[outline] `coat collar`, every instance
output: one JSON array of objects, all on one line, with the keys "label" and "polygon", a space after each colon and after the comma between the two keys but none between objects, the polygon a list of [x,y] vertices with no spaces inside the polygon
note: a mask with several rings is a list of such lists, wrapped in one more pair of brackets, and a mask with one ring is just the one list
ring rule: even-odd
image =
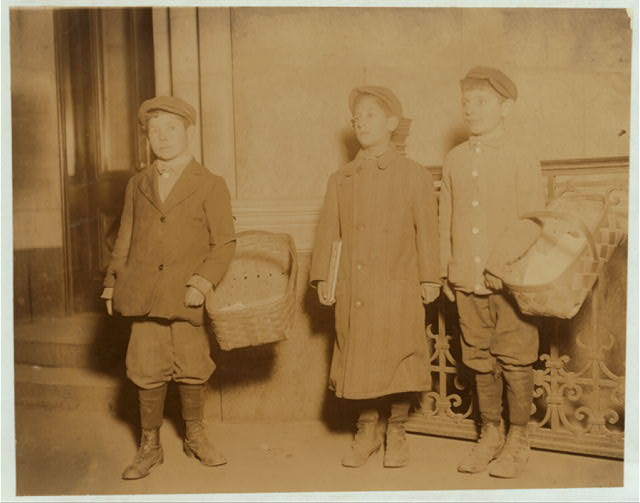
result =
[{"label": "coat collar", "polygon": [[352,177],[355,171],[359,171],[365,162],[374,160],[378,169],[383,171],[389,168],[391,165],[400,155],[393,147],[390,147],[382,154],[376,157],[367,155],[363,150],[360,150],[353,161],[345,166],[343,173],[344,177]]},{"label": "coat collar", "polygon": [[201,186],[204,168],[196,161],[192,158],[180,175],[164,203],[160,202],[159,195],[157,191],[157,167],[155,162],[150,166],[144,174],[139,187],[141,191],[158,210],[164,213],[171,211],[174,207],[193,193]]}]

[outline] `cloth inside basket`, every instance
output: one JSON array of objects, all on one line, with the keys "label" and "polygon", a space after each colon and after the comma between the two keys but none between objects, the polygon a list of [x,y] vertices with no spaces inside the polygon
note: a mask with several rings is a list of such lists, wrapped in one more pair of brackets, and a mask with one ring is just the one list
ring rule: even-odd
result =
[{"label": "cloth inside basket", "polygon": [[543,232],[543,234],[522,259],[523,263],[521,283],[525,285],[536,285],[548,283],[560,276],[573,262],[575,258],[586,244],[586,239],[575,232],[564,232],[559,236],[554,233]]},{"label": "cloth inside basket", "polygon": [[485,268],[494,275],[503,279],[503,280],[512,275],[511,266],[524,256],[536,242],[543,232],[541,226],[530,220],[526,219],[522,219],[515,222],[506,229],[496,241],[492,250],[489,255]]}]

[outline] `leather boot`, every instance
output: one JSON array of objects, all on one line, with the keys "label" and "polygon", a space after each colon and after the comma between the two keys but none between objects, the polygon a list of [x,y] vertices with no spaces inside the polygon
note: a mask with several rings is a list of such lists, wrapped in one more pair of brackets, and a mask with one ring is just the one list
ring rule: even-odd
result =
[{"label": "leather boot", "polygon": [[342,459],[342,465],[346,467],[359,467],[365,464],[369,457],[381,448],[383,441],[383,434],[382,429],[379,425],[379,414],[377,408],[368,408],[361,411],[357,424],[357,430],[351,445],[349,449]]},{"label": "leather boot", "polygon": [[390,468],[402,467],[408,464],[410,456],[409,448],[406,436],[405,425],[409,418],[410,401],[404,397],[392,400],[390,414],[387,426],[386,435],[386,446],[383,465]]},{"label": "leather boot", "polygon": [[122,475],[122,479],[129,480],[139,479],[147,476],[153,467],[163,462],[163,450],[159,438],[159,430],[162,424],[164,405],[167,388],[166,384],[158,388],[150,390],[139,389],[139,401],[142,431],[140,445],[133,462],[124,471]]},{"label": "leather boot", "polygon": [[204,401],[204,389],[203,385],[196,385],[180,384],[179,389],[182,405],[182,414],[186,427],[186,437],[183,444],[184,451],[187,456],[199,459],[202,464],[208,466],[218,466],[226,463],[225,457],[218,451],[213,446],[208,440],[205,431],[203,423]]},{"label": "leather boot", "polygon": [[528,437],[527,426],[511,425],[509,430],[504,448],[498,457],[489,467],[489,474],[494,477],[505,478],[516,478],[521,474],[527,464],[530,448]]},{"label": "leather boot", "polygon": [[478,398],[478,403],[481,416],[482,426],[479,440],[469,453],[459,464],[458,471],[464,473],[478,473],[484,471],[492,460],[496,458],[503,448],[505,439],[504,428],[501,417],[502,407],[502,395],[503,387],[502,376],[497,372],[476,374],[476,387]]},{"label": "leather boot", "polygon": [[505,446],[501,454],[489,467],[489,474],[494,477],[507,478],[516,478],[521,474],[527,463],[530,451],[527,428],[530,417],[534,383],[533,370],[531,366],[518,367],[510,366],[504,368],[504,375],[507,385],[507,396],[509,407],[509,414],[510,426]]}]

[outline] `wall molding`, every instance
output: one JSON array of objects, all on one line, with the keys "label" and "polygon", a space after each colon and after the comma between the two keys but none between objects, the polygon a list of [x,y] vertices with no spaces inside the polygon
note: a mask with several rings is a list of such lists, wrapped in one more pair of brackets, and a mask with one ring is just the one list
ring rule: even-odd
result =
[{"label": "wall molding", "polygon": [[301,200],[236,200],[232,201],[233,212],[237,231],[254,229],[272,232],[284,232],[293,236],[298,252],[303,253],[312,251],[318,219],[324,198],[310,198]]},{"label": "wall molding", "polygon": [[[233,200],[232,204],[236,230],[241,231],[253,229],[274,232],[284,232],[292,235],[299,253],[312,252],[316,228],[323,201],[322,197],[316,198],[281,200]],[[629,157],[606,157],[602,158],[555,160],[542,161],[542,170],[549,183],[555,183],[554,176],[563,175],[581,176],[596,175],[607,175],[628,173],[629,167]],[[441,175],[441,166],[431,166],[427,168],[433,175],[435,189],[439,192]]]}]

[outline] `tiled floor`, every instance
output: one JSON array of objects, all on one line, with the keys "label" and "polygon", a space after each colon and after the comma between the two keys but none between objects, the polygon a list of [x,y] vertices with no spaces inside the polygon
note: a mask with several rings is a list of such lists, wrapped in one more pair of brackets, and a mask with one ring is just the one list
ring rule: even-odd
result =
[{"label": "tiled floor", "polygon": [[84,412],[34,407],[18,407],[16,411],[17,459],[17,495],[52,495],[154,493],[228,493],[237,492],[411,490],[557,488],[620,486],[623,481],[623,463],[619,461],[541,451],[532,452],[526,473],[518,480],[502,480],[491,478],[488,474],[468,475],[456,473],[457,462],[470,446],[470,442],[409,434],[412,457],[410,466],[400,469],[382,468],[382,454],[378,453],[361,469],[341,468],[340,457],[351,441],[349,433],[329,431],[321,422],[303,422],[268,424],[208,424],[209,433],[228,458],[228,465],[216,468],[205,467],[182,453],[181,440],[173,423],[167,420],[161,431],[166,460],[146,478],[136,481],[120,480],[121,471],[134,456],[136,437],[133,427],[116,417],[96,412]]}]

